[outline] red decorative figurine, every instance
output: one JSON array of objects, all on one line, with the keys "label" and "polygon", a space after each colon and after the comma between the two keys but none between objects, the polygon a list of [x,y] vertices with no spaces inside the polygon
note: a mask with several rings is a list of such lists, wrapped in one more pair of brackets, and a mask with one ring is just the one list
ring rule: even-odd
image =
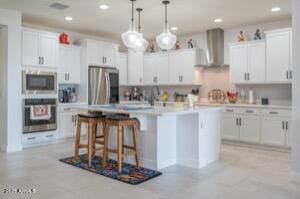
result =
[{"label": "red decorative figurine", "polygon": [[60,34],[59,39],[59,43],[62,44],[69,44],[68,35],[64,32]]}]

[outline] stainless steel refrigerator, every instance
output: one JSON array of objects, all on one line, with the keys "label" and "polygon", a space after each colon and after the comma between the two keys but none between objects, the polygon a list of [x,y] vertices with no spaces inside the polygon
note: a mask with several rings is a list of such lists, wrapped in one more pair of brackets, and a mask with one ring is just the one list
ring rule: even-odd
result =
[{"label": "stainless steel refrigerator", "polygon": [[89,66],[88,73],[88,82],[89,86],[88,91],[88,99],[89,105],[95,105],[112,104],[119,103],[119,71],[115,68],[111,68],[96,66]]}]

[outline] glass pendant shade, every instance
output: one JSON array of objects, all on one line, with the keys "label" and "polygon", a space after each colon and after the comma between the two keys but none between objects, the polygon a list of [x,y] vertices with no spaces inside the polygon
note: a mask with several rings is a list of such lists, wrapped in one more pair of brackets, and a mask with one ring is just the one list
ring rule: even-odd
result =
[{"label": "glass pendant shade", "polygon": [[163,3],[165,6],[165,17],[164,32],[156,37],[156,41],[159,47],[163,50],[170,50],[175,46],[177,39],[177,37],[169,31],[168,25],[167,14],[167,6],[170,2],[168,0],[164,0]]},{"label": "glass pendant shade", "polygon": [[131,27],[128,31],[122,34],[122,39],[123,43],[127,48],[134,49],[136,48],[136,45],[137,41],[142,39],[143,37],[143,35],[135,30],[135,29]]},{"label": "glass pendant shade", "polygon": [[170,50],[175,46],[177,39],[177,37],[171,33],[167,28],[164,32],[156,37],[156,41],[159,47],[163,50]]},{"label": "glass pendant shade", "polygon": [[142,39],[138,39],[136,42],[136,46],[135,51],[138,52],[145,52],[147,49],[148,45],[148,41],[143,38]]}]

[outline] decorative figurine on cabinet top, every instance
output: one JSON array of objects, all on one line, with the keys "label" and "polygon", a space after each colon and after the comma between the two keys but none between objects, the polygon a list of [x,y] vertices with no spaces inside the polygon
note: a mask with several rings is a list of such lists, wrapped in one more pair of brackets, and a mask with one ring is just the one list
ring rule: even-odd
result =
[{"label": "decorative figurine on cabinet top", "polygon": [[188,46],[189,50],[190,48],[194,48],[193,41],[191,38],[188,42]]},{"label": "decorative figurine on cabinet top", "polygon": [[238,36],[238,42],[245,42],[246,40],[243,30],[242,32],[241,30]]},{"label": "decorative figurine on cabinet top", "polygon": [[260,29],[257,29],[255,33],[254,40],[262,40],[262,35],[260,31]]},{"label": "decorative figurine on cabinet top", "polygon": [[150,49],[150,53],[154,53],[155,51],[155,44],[153,43],[151,43],[149,47]]},{"label": "decorative figurine on cabinet top", "polygon": [[177,50],[181,49],[181,47],[179,41],[178,39],[175,45],[175,49]]}]

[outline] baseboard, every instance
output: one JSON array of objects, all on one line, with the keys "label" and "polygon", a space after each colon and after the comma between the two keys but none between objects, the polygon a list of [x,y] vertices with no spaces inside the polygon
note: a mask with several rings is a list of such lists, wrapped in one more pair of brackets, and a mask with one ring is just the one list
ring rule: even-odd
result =
[{"label": "baseboard", "polygon": [[170,160],[166,160],[162,162],[157,162],[157,170],[160,170],[176,164],[176,159],[168,159]]},{"label": "baseboard", "polygon": [[22,151],[22,145],[2,145],[1,147],[1,151],[3,151],[7,153],[15,152],[19,152]]}]

